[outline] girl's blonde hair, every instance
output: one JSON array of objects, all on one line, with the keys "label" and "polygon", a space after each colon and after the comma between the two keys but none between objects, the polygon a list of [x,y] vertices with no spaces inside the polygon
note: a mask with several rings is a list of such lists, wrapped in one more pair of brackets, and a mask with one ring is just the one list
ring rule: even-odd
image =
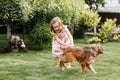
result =
[{"label": "girl's blonde hair", "polygon": [[59,24],[59,26],[63,27],[63,24],[60,18],[58,17],[54,17],[50,22],[50,30],[51,32],[55,32],[52,25],[58,22]]}]

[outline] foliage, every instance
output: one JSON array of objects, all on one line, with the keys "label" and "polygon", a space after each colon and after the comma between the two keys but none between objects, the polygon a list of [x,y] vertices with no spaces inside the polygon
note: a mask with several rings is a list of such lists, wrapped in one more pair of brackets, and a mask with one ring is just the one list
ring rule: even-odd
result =
[{"label": "foliage", "polygon": [[58,16],[65,22],[63,23],[65,23],[69,24],[71,20],[72,17],[76,15],[79,15],[80,11],[80,10],[84,8],[83,5],[83,1],[76,0],[72,1],[74,0],[48,0],[50,1],[46,0],[48,1],[41,0],[40,2],[39,0],[39,4],[42,4],[39,6],[39,10],[37,10],[41,13],[39,14],[43,14],[40,16],[44,18],[41,18],[42,20],[47,21],[49,22],[53,17]]},{"label": "foliage", "polygon": [[97,37],[93,37],[87,40],[88,43],[100,43],[101,41],[102,40]]},{"label": "foliage", "polygon": [[105,0],[85,0],[85,3],[91,8],[89,9],[93,9],[97,10],[100,5],[104,6],[105,2]]},{"label": "foliage", "polygon": [[[16,26],[15,24],[20,24],[22,21],[22,26],[25,27],[27,27],[24,25],[29,24],[26,26],[28,26],[30,30],[34,27],[34,23],[36,26],[39,22],[38,21],[42,22],[42,23],[46,22],[44,23],[49,23],[52,18],[56,16],[59,16],[63,21],[63,23],[69,25],[71,30],[72,34],[74,33],[76,34],[76,31],[80,33],[80,35],[82,35],[84,34],[81,34],[81,32],[83,33],[84,30],[80,30],[81,26],[80,28],[78,28],[82,22],[81,23],[80,18],[77,16],[81,16],[79,15],[87,16],[82,14],[84,14],[83,10],[85,10],[84,6],[84,2],[83,0],[79,1],[81,0],[4,0],[6,1],[2,0],[0,2],[1,9],[0,7],[1,12],[0,15],[0,20],[4,21],[6,25],[8,23],[9,23],[14,22],[12,23],[12,24]],[[4,14],[7,14],[8,16],[8,18],[5,18],[5,21],[4,18]],[[36,42],[38,42],[38,44],[40,44],[39,41],[33,41],[37,44]],[[90,24],[91,27],[91,23],[89,24],[88,22],[87,26],[89,27]],[[14,21],[15,22],[11,21],[14,20],[11,18],[15,18]],[[88,9],[87,11],[84,12],[89,13]],[[13,17],[9,15],[17,16],[15,17]],[[95,20],[97,24],[97,22],[99,20]],[[92,26],[94,25],[96,25],[92,22],[93,25]],[[13,12],[17,12],[18,13],[13,13]],[[5,8],[3,7],[6,6]],[[28,23],[31,22],[30,24]],[[86,27],[86,22],[85,25]],[[83,24],[82,26],[84,27]],[[24,30],[23,32],[25,32]],[[78,33],[77,36],[78,35],[79,35]],[[31,24],[33,25],[30,25]],[[46,34],[46,31],[45,32]],[[39,35],[38,36],[39,38]]]},{"label": "foliage", "polygon": [[36,9],[36,5],[35,7],[36,3],[35,5],[36,1],[35,3],[36,0],[1,0],[0,3],[0,7],[1,5],[0,9],[1,13],[0,14],[0,19],[6,23],[10,23],[14,21],[25,22],[32,18],[34,14],[33,14]]},{"label": "foliage", "polygon": [[24,22],[26,22],[31,18],[33,17],[33,8],[32,4],[33,0],[21,0],[19,3],[19,5],[22,11],[23,16],[22,17]]},{"label": "foliage", "polygon": [[[63,23],[68,25],[71,27],[69,27],[71,31],[72,34],[74,30],[73,30],[75,25],[77,24],[78,20],[78,15],[80,15],[80,10],[84,9],[83,2],[84,1],[74,0],[75,1],[71,0],[40,0],[38,1],[36,2],[38,3],[35,3],[37,6],[36,10],[35,15],[33,18],[32,24],[34,23],[36,25],[40,22],[45,23],[49,23],[52,18],[56,16],[59,16],[63,22]],[[45,34],[43,33],[49,33],[49,30],[48,32],[44,31],[46,32],[42,32],[45,30],[42,30],[41,34],[40,31],[35,32],[37,31],[36,30],[40,30],[39,27],[32,28],[35,29],[32,31],[32,35],[31,36],[37,37],[35,38],[30,39],[33,40],[35,39],[35,41],[31,41],[35,43],[35,44],[39,44],[39,47],[43,48],[45,47],[43,47],[45,43],[46,45],[46,40],[44,43],[45,36],[48,39],[48,36],[43,35]],[[37,40],[36,42],[37,38],[43,38],[43,42],[42,39],[38,41]],[[45,27],[41,26],[42,29],[45,29],[43,28]],[[40,33],[37,33],[38,32]]]},{"label": "foliage", "polygon": [[118,20],[114,19],[115,20],[110,19],[106,19],[106,20],[102,26],[101,30],[100,28],[97,36],[101,39],[102,42],[110,41],[111,37],[112,37],[112,33],[115,31],[117,26],[116,25],[116,21]]},{"label": "foliage", "polygon": [[88,11],[83,11],[82,13],[79,17],[79,23],[80,21],[79,25],[83,25],[87,27],[92,27],[97,26],[101,18],[99,16],[97,12],[93,12],[92,10],[86,10]]},{"label": "foliage", "polygon": [[22,21],[22,17],[23,15],[19,5],[19,1],[17,0],[1,0],[0,3],[0,12],[1,10],[0,16],[0,20],[2,20],[1,23],[4,24],[11,24],[13,22],[18,21]]},{"label": "foliage", "polygon": [[49,27],[48,29],[49,25],[46,23],[42,23],[38,22],[33,29],[31,33],[29,38],[31,45],[35,45],[31,47],[33,47],[34,50],[35,48],[39,50],[45,48],[47,43],[49,43],[50,45],[51,41],[51,36],[49,32]]},{"label": "foliage", "polygon": [[13,32],[12,31],[16,28],[22,29],[24,30],[20,30],[24,33],[25,33],[25,26],[24,26],[26,22],[30,20],[32,17],[33,19],[34,12],[34,8],[35,10],[33,2],[36,0],[0,0],[0,12],[1,10],[0,17],[0,24],[2,24],[2,26],[7,27],[7,38],[9,38],[11,34],[12,33],[10,32],[15,33]]},{"label": "foliage", "polygon": [[83,37],[84,36],[84,32],[88,31],[88,29],[90,29],[96,26],[97,28],[97,26],[100,21],[101,17],[100,18],[97,12],[93,12],[92,10],[86,10],[82,12],[80,16],[79,14],[79,22],[78,26],[75,27],[75,33],[76,37]]},{"label": "foliage", "polygon": [[73,33],[75,25],[78,24],[78,16],[80,15],[80,11],[84,10],[84,8],[83,1],[75,0],[50,0],[44,1],[46,0],[41,0],[37,2],[40,4],[36,15],[37,15],[37,19],[41,20],[41,21],[49,23],[52,18],[56,16],[59,16],[63,22],[63,23],[68,25],[72,27],[69,28],[71,28],[72,32]]}]

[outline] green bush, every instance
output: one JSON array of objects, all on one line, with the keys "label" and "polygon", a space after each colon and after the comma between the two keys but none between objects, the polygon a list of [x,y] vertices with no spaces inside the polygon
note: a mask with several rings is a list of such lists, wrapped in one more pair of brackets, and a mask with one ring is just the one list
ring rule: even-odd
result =
[{"label": "green bush", "polygon": [[101,39],[101,43],[102,41],[103,43],[111,40],[112,36],[112,33],[116,31],[117,26],[116,25],[116,21],[118,20],[114,19],[115,20],[110,19],[106,19],[106,20],[102,26],[101,30],[100,28],[98,33],[97,36]]},{"label": "green bush", "polygon": [[39,20],[44,22],[49,23],[52,18],[56,16],[60,17],[63,23],[69,25],[71,30],[72,35],[74,32],[74,28],[78,23],[78,16],[80,15],[80,11],[81,11],[85,9],[84,6],[84,1],[82,0],[40,0],[36,2],[40,4],[39,7],[36,12],[36,18],[39,19]]},{"label": "green bush", "polygon": [[51,36],[49,32],[49,24],[37,22],[37,24],[36,24],[31,32],[30,36],[29,37],[30,42],[29,42],[31,46],[32,44],[31,48],[34,49],[38,50],[46,48],[48,44],[49,45],[51,42]]},{"label": "green bush", "polygon": [[90,29],[99,25],[97,24],[100,22],[101,16],[100,18],[97,12],[93,12],[92,10],[86,10],[84,11],[83,11],[79,17],[79,23],[77,27],[75,27],[75,31],[74,35],[76,35],[76,37],[84,37],[84,33]]},{"label": "green bush", "polygon": [[97,37],[93,37],[87,40],[88,43],[100,43],[101,41],[102,40]]}]

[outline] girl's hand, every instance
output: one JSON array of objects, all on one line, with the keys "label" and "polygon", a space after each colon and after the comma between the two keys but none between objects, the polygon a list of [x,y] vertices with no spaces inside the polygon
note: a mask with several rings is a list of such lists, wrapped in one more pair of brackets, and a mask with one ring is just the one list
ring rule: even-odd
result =
[{"label": "girl's hand", "polygon": [[66,45],[61,45],[60,48],[64,50],[64,49],[73,47],[75,45],[68,45],[64,46]]},{"label": "girl's hand", "polygon": [[56,38],[57,38],[57,34],[54,33],[53,37],[54,36]]},{"label": "girl's hand", "polygon": [[50,31],[50,32],[53,36],[54,34],[55,33]]},{"label": "girl's hand", "polygon": [[55,34],[53,35],[55,40],[58,40],[58,38],[57,34]]},{"label": "girl's hand", "polygon": [[60,44],[60,48],[64,50],[65,48],[66,50],[67,46],[61,45]]},{"label": "girl's hand", "polygon": [[50,31],[50,32],[53,36],[57,36],[57,34],[53,32]]}]

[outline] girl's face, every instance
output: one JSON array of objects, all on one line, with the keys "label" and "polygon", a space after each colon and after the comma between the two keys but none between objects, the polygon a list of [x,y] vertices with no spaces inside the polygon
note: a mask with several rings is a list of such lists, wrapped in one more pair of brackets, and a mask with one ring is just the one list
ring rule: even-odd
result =
[{"label": "girl's face", "polygon": [[60,24],[58,22],[53,24],[52,25],[55,32],[60,32],[62,30],[62,26],[60,26]]}]

